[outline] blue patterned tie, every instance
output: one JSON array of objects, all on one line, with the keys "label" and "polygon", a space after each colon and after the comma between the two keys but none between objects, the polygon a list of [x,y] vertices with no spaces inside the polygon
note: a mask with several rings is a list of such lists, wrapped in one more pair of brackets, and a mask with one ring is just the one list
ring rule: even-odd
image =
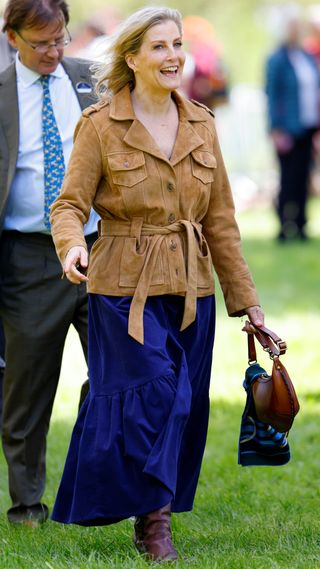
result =
[{"label": "blue patterned tie", "polygon": [[40,79],[43,89],[42,124],[43,147],[44,157],[44,223],[46,228],[50,230],[50,207],[53,202],[60,192],[65,172],[65,167],[62,142],[54,114],[49,88],[49,75],[44,75]]}]

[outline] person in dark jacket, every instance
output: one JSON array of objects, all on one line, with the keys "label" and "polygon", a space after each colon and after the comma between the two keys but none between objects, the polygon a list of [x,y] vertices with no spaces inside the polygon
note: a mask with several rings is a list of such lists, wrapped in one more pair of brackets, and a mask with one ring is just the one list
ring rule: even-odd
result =
[{"label": "person in dark jacket", "polygon": [[279,163],[280,169],[280,187],[277,204],[277,210],[280,226],[278,237],[280,241],[295,238],[306,239],[307,235],[305,231],[306,219],[306,207],[312,159],[313,137],[320,125],[319,98],[320,75],[315,60],[300,45],[300,22],[296,16],[289,16],[285,24],[284,41],[271,55],[268,59],[266,67],[266,88],[268,104],[268,114],[270,133]]},{"label": "person in dark jacket", "polygon": [[[0,30],[0,72],[10,65],[13,61],[15,57],[15,49],[11,47],[7,39],[6,35]],[[3,326],[1,319],[0,320],[0,430],[1,432],[2,416],[2,398],[3,378],[5,366],[4,358],[5,346]],[[0,27],[2,27],[4,19],[0,18]]]},{"label": "person in dark jacket", "polygon": [[[15,61],[0,74],[0,280],[1,284],[0,311],[4,327],[6,347],[3,398],[3,418],[2,433],[3,449],[8,466],[9,488],[12,504],[7,514],[9,522],[36,526],[48,518],[48,508],[42,501],[46,475],[46,440],[52,408],[59,378],[65,339],[71,323],[77,330],[86,356],[87,350],[87,293],[84,285],[76,291],[66,280],[61,279],[61,267],[56,257],[48,216],[51,202],[58,193],[73,145],[73,132],[82,110],[96,100],[91,83],[90,63],[83,60],[64,58],[64,47],[71,41],[67,28],[69,17],[68,7],[64,0],[9,0],[4,11],[4,29],[11,46],[18,51]],[[86,242],[89,246],[96,238],[96,214],[86,226]]]}]

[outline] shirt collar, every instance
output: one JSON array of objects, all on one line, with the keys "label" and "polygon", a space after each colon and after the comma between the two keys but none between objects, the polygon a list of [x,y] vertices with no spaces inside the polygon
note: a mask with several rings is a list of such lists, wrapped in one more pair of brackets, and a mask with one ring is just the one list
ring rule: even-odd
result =
[{"label": "shirt collar", "polygon": [[[17,79],[23,83],[25,87],[28,87],[35,83],[39,78],[40,74],[32,70],[26,66],[20,61],[18,52],[17,51],[15,60]],[[51,75],[58,78],[62,78],[66,73],[60,62],[55,71],[50,74]]]}]

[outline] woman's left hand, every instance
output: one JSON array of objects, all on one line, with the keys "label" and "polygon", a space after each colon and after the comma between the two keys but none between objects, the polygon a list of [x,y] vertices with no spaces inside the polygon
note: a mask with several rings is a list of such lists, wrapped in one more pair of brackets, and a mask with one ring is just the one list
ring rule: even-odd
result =
[{"label": "woman's left hand", "polygon": [[246,314],[247,314],[250,321],[247,321],[242,329],[244,331],[248,333],[254,333],[254,329],[250,324],[250,322],[256,327],[259,328],[259,327],[264,325],[264,314],[262,308],[259,306],[253,306],[245,309]]}]

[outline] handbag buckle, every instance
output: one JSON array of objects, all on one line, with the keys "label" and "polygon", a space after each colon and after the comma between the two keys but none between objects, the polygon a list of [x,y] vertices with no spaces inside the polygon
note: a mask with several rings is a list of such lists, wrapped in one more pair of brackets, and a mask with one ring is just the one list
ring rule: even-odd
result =
[{"label": "handbag buckle", "polygon": [[278,345],[277,343],[280,353],[280,355],[282,355],[286,352],[287,348],[287,345],[285,341],[283,340],[282,340],[278,342]]},{"label": "handbag buckle", "polygon": [[272,360],[276,357],[279,357],[268,347],[263,347],[263,350],[268,353],[271,360]]}]

